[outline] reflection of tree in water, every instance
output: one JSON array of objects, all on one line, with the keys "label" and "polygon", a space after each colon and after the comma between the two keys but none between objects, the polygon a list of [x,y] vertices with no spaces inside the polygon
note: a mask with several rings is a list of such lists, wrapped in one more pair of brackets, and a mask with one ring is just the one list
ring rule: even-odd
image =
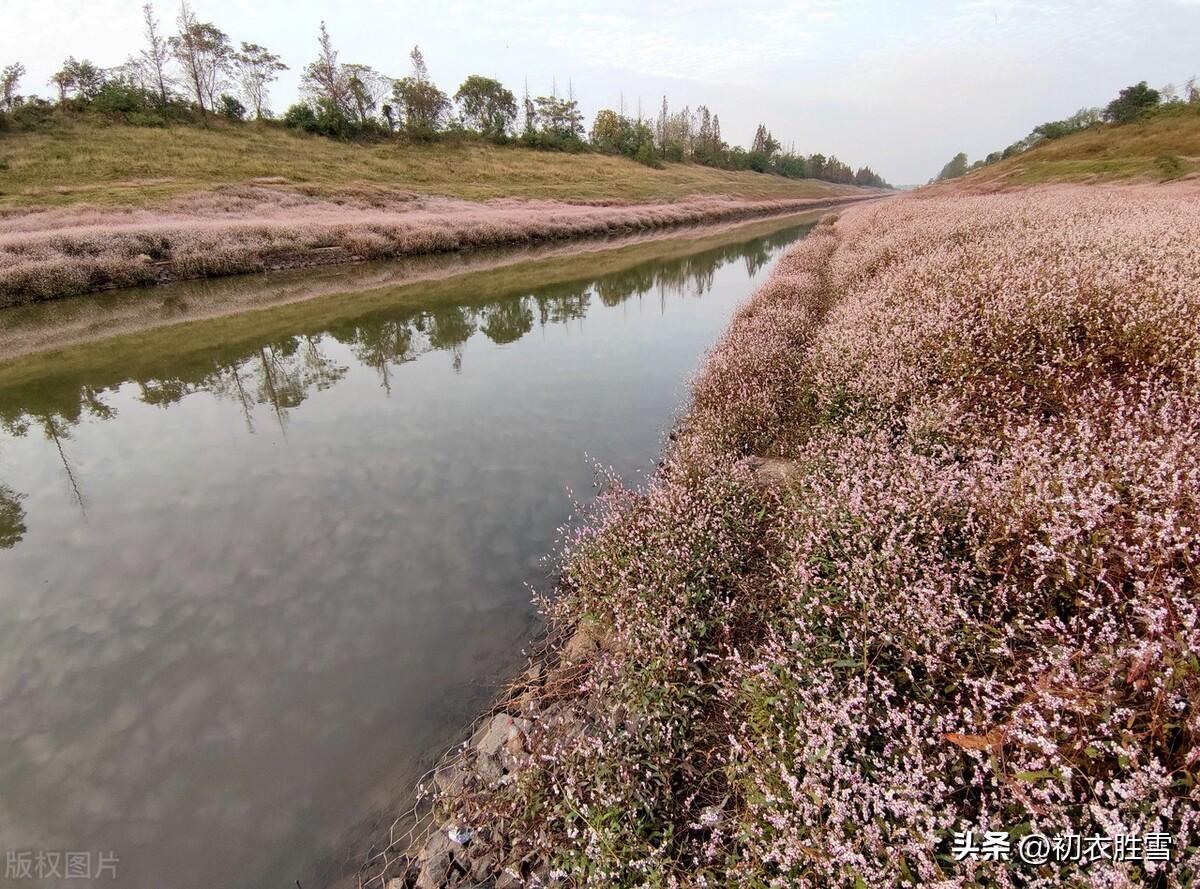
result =
[{"label": "reflection of tree in water", "polygon": [[350,369],[326,354],[331,341],[346,346],[361,364],[376,371],[384,388],[391,392],[393,369],[432,350],[450,351],[456,371],[462,367],[464,345],[478,332],[497,344],[515,343],[533,329],[535,320],[542,326],[567,323],[585,317],[594,294],[608,308],[655,292],[664,305],[668,295],[703,295],[711,290],[717,269],[742,258],[750,275],[758,273],[782,248],[796,240],[797,227],[744,243],[728,245],[673,259],[656,259],[592,280],[559,283],[498,299],[394,306],[328,325],[326,330],[247,343],[238,347],[217,348],[163,359],[168,372],[99,380],[68,374],[0,394],[0,428],[21,437],[35,424],[55,443],[73,491],[82,509],[83,497],[62,441],[85,414],[107,420],[115,411],[102,398],[127,383],[134,383],[139,401],[167,408],[193,392],[204,391],[237,404],[250,432],[254,432],[254,409],[267,404],[282,429],[289,414],[315,392],[335,385]]},{"label": "reflection of tree in water", "polygon": [[25,514],[20,502],[25,496],[14,491],[5,484],[0,483],[0,549],[12,547],[22,539],[26,529],[24,522]]},{"label": "reflection of tree in water", "polygon": [[515,342],[532,330],[534,318],[526,298],[505,301],[488,307],[483,312],[485,320],[481,330],[491,340],[499,345]]},{"label": "reflection of tree in water", "polygon": [[563,323],[584,317],[590,304],[591,290],[592,285],[588,283],[580,284],[555,284],[534,295],[539,311],[540,324],[544,326],[548,324]]}]

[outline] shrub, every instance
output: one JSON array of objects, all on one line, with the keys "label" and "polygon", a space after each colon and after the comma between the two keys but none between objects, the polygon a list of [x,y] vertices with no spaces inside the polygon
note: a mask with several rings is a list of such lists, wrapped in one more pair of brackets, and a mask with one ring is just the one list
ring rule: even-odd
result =
[{"label": "shrub", "polygon": [[244,121],[246,114],[246,108],[238,99],[228,94],[221,94],[219,101],[218,112],[221,116],[230,121]]},{"label": "shrub", "polygon": [[1132,122],[1148,110],[1158,105],[1160,98],[1158,91],[1148,87],[1146,80],[1136,84],[1122,89],[1117,98],[1113,99],[1106,107],[1103,112],[1104,119],[1110,122],[1121,124]]}]

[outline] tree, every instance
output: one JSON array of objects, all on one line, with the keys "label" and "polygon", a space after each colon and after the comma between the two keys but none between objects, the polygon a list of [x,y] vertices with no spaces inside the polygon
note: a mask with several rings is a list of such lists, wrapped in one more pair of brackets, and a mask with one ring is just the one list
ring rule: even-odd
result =
[{"label": "tree", "polygon": [[17,62],[6,66],[0,73],[0,110],[10,112],[21,103],[21,98],[17,93],[20,81],[27,71],[21,63]]},{"label": "tree", "polygon": [[603,109],[596,113],[590,136],[590,140],[593,146],[602,151],[620,151],[623,126],[623,118],[610,109]]},{"label": "tree", "polygon": [[938,181],[953,179],[963,175],[967,172],[968,164],[968,159],[965,153],[959,152],[942,168],[937,177]]},{"label": "tree", "polygon": [[393,86],[391,79],[381,74],[369,66],[360,64],[346,64],[341,67],[346,80],[352,111],[359,125],[364,126],[374,119],[375,109]]},{"label": "tree", "polygon": [[522,104],[523,117],[522,138],[527,141],[535,135],[536,127],[535,119],[536,113],[533,103],[530,96],[527,77],[524,82],[524,88]]},{"label": "tree", "polygon": [[65,104],[69,94],[74,88],[74,80],[70,72],[65,67],[51,76],[48,83],[56,88],[58,95],[59,104]]},{"label": "tree", "polygon": [[160,104],[165,107],[169,99],[169,87],[172,81],[167,71],[171,53],[168,41],[160,34],[158,23],[154,16],[153,6],[147,2],[143,7],[144,33],[147,45],[140,52],[137,60],[142,71],[143,81],[149,83],[158,94]]},{"label": "tree", "polygon": [[88,59],[79,61],[72,57],[68,57],[61,70],[52,76],[50,81],[59,91],[60,101],[65,101],[69,92],[74,91],[80,99],[86,102],[93,100],[103,87],[105,80],[105,73]]},{"label": "tree", "polygon": [[1105,120],[1118,124],[1128,123],[1134,120],[1147,110],[1157,105],[1160,98],[1158,91],[1148,87],[1146,80],[1136,84],[1122,89],[1116,98],[1109,103],[1104,110],[1103,115]]},{"label": "tree", "polygon": [[751,153],[760,153],[769,157],[781,148],[779,143],[772,135],[762,123],[757,128],[751,148]]},{"label": "tree", "polygon": [[565,143],[581,143],[581,138],[585,132],[583,124],[584,118],[578,107],[578,102],[573,98],[559,99],[552,89],[551,96],[537,96],[533,101],[537,133],[551,143],[551,147],[563,147]]},{"label": "tree", "polygon": [[503,141],[514,127],[517,114],[515,96],[497,80],[477,75],[469,75],[459,88],[454,97],[461,108],[463,119],[474,129],[487,139],[496,142]]},{"label": "tree", "polygon": [[440,129],[450,105],[449,98],[430,80],[425,62],[418,45],[414,47],[410,55],[413,70],[410,75],[395,82],[393,89],[393,101],[400,110],[403,118],[403,126],[410,136],[425,138],[431,137]]},{"label": "tree", "polygon": [[211,23],[199,22],[185,0],[181,5],[178,21],[179,34],[170,38],[168,42],[173,54],[182,66],[189,91],[199,107],[203,117],[215,107],[216,97],[224,85],[231,65],[233,51],[227,35]]},{"label": "tree", "polygon": [[319,39],[319,54],[317,59],[305,67],[302,79],[302,87],[314,100],[325,99],[330,106],[345,114],[350,110],[350,89],[347,76],[338,62],[338,54],[333,47],[331,39],[323,20],[320,24]]},{"label": "tree", "polygon": [[281,61],[279,56],[270,52],[266,48],[254,43],[242,42],[240,52],[234,53],[232,59],[238,78],[242,93],[258,120],[272,116],[268,104],[268,95],[269,85],[276,80],[280,71],[287,70],[288,66]]}]

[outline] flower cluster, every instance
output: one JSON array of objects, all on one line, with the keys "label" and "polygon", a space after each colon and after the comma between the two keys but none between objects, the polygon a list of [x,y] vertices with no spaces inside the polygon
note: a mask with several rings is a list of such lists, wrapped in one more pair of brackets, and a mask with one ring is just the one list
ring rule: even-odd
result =
[{"label": "flower cluster", "polygon": [[[914,195],[847,211],[799,244],[739,313],[695,380],[692,410],[647,492],[611,488],[566,548],[563,591],[546,605],[553,626],[588,628],[594,647],[571,646],[533,712],[530,765],[463,804],[462,818],[483,823],[500,819],[577,884],[830,886],[922,884],[950,886],[1189,884],[1199,872],[1200,595],[1200,194],[1182,185],[1153,188],[1060,187],[994,195]],[[1037,866],[951,855],[952,836],[964,832],[1173,836],[1172,860],[1053,861]],[[783,484],[764,485],[745,458],[753,454],[789,461]]]}]

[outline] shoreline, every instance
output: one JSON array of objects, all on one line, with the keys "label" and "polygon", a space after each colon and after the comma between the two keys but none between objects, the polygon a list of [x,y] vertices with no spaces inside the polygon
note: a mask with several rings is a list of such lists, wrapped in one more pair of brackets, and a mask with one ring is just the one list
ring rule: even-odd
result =
[{"label": "shoreline", "polygon": [[[1196,871],[1200,853],[1184,842],[1200,818],[1173,776],[1195,762],[1200,678],[1191,668],[1200,639],[1194,568],[1200,545],[1196,466],[1200,461],[1200,340],[1177,324],[1181,309],[1198,312],[1200,262],[1191,247],[1200,230],[1194,188],[1067,186],[1018,193],[917,195],[827,218],[789,252],[731,322],[697,374],[687,408],[648,490],[609,489],[562,553],[562,583],[542,607],[551,641],[437,768],[426,832],[406,849],[375,853],[359,878],[370,889],[666,884],[896,885],[899,874],[945,886],[1006,884],[985,862],[952,862],[945,851],[955,830],[997,830],[1025,820],[1048,833],[1065,822],[1082,833],[1165,831],[1181,839],[1176,860],[1061,864],[1051,877],[1133,884]],[[1148,281],[1135,273],[1141,257],[1169,255],[1176,275]],[[1188,726],[1188,737],[1154,718],[1165,708]]]},{"label": "shoreline", "polygon": [[329,300],[362,301],[376,296],[399,298],[417,283],[435,289],[454,279],[504,269],[546,267],[556,271],[551,280],[569,280],[585,272],[586,266],[575,267],[585,261],[630,263],[637,260],[639,250],[668,243],[687,246],[724,243],[730,239],[793,224],[813,224],[827,211],[819,209],[798,213],[790,212],[708,225],[662,228],[644,232],[407,257],[309,269],[288,270],[176,282],[125,291],[83,295],[2,309],[7,324],[0,331],[0,388],[7,383],[12,361],[70,349],[82,345],[179,326],[311,303],[314,311]]},{"label": "shoreline", "polygon": [[838,197],[771,200],[696,198],[669,203],[589,205],[541,201],[501,200],[477,203],[445,198],[387,197],[336,202],[257,187],[235,191],[192,196],[157,210],[50,209],[0,216],[0,309],[91,293],[193,279],[332,265],[641,232],[830,209],[887,196],[883,193],[852,194]]}]

